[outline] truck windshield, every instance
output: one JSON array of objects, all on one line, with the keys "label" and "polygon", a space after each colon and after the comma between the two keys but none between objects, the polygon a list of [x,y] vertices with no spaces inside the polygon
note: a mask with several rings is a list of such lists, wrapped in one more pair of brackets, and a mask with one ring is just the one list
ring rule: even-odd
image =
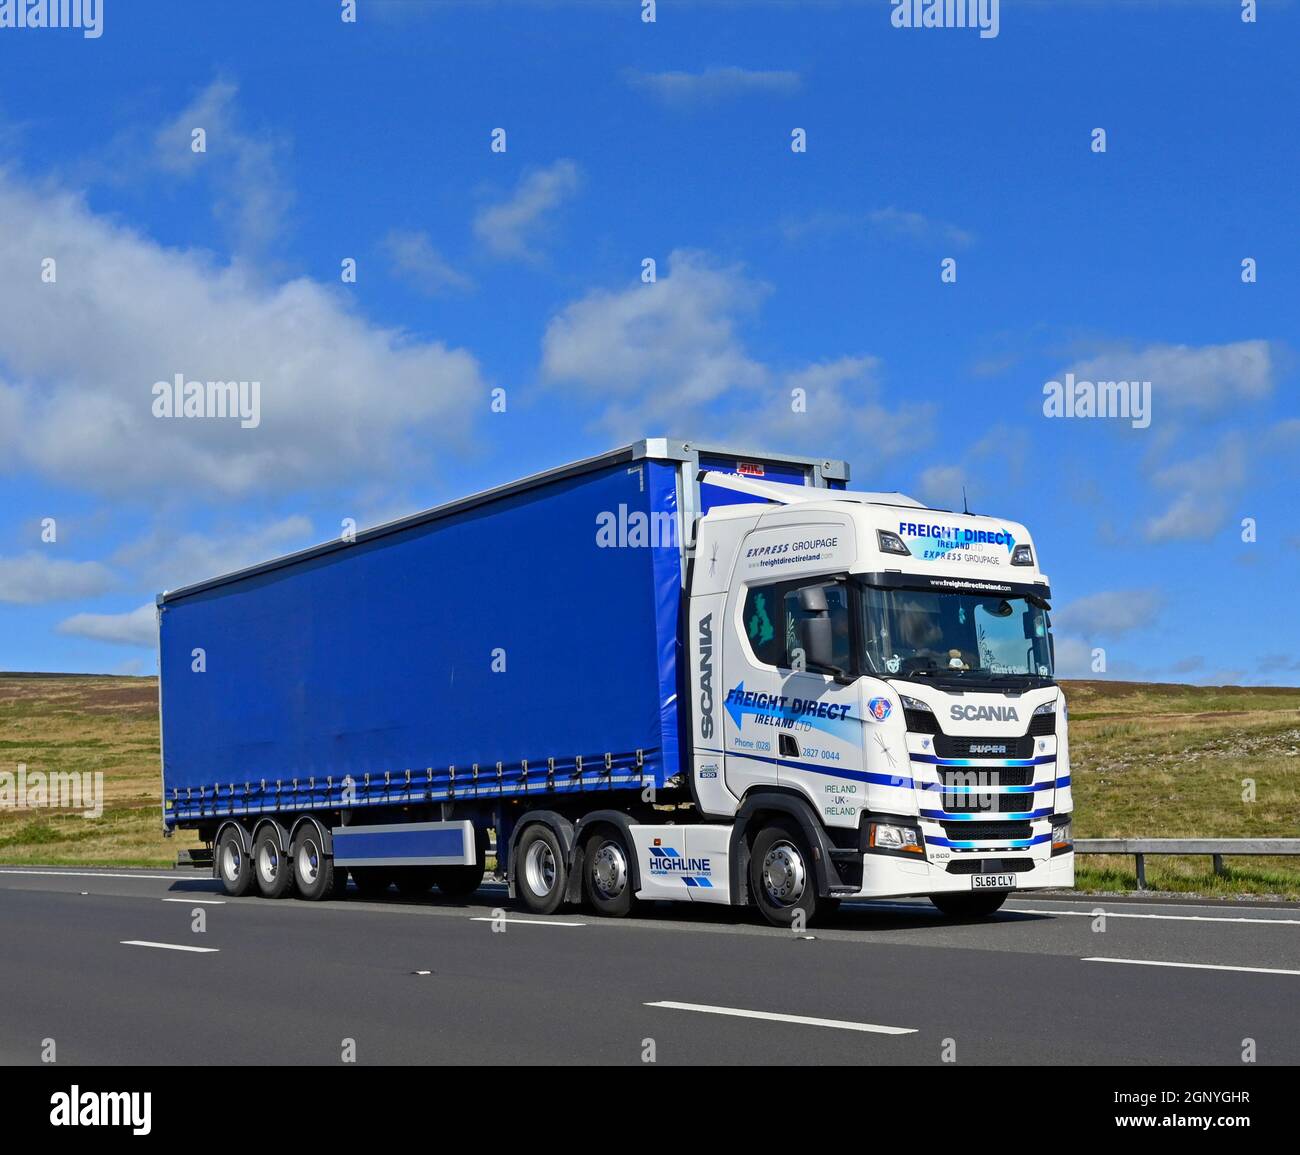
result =
[{"label": "truck windshield", "polygon": [[863,672],[886,676],[981,681],[1052,678],[1053,664],[1049,617],[1045,609],[1023,596],[986,596],[861,585],[864,647]]}]

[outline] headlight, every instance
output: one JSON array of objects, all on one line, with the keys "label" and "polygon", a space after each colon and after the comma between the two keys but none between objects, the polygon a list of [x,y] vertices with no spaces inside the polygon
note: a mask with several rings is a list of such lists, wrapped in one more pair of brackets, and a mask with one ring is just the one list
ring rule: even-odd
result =
[{"label": "headlight", "polygon": [[1032,712],[1036,715],[1054,714],[1056,704],[1054,700],[1042,704]]},{"label": "headlight", "polygon": [[933,713],[932,709],[928,704],[924,702],[906,695],[900,695],[900,699],[905,710],[912,711],[917,711],[927,713]]},{"label": "headlight", "polygon": [[874,849],[902,852],[922,853],[919,831],[914,827],[885,823],[873,822],[870,829],[869,846]]},{"label": "headlight", "polygon": [[1067,850],[1072,846],[1072,822],[1070,817],[1058,817],[1052,818],[1052,852]]}]

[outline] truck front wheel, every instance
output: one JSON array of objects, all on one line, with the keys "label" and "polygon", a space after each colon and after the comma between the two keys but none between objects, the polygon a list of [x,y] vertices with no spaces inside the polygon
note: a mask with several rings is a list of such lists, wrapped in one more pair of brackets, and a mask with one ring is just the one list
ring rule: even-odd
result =
[{"label": "truck front wheel", "polygon": [[562,848],[554,832],[548,826],[538,823],[528,827],[521,836],[514,855],[515,886],[516,892],[530,912],[537,914],[552,914],[561,906],[567,886],[567,868]]},{"label": "truck front wheel", "polygon": [[812,857],[802,833],[794,821],[778,818],[761,830],[754,840],[750,855],[749,878],[750,890],[764,918],[774,926],[790,928],[802,914],[803,926],[811,926],[816,918],[833,910],[836,904],[831,899],[819,899]]},{"label": "truck front wheel", "polygon": [[252,887],[254,881],[251,857],[245,853],[238,833],[232,829],[227,829],[218,841],[215,854],[219,877],[225,894],[231,897],[240,897],[246,895]]},{"label": "truck front wheel", "polygon": [[987,891],[982,893],[949,893],[930,896],[930,900],[941,913],[950,918],[964,918],[971,919],[988,917],[1000,909],[1010,893],[1006,891]]}]

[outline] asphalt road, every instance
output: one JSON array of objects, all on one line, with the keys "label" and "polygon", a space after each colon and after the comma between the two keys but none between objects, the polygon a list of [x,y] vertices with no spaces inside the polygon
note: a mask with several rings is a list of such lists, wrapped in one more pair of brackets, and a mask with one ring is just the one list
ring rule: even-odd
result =
[{"label": "asphalt road", "polygon": [[[1300,1064],[1300,907],[1023,897],[986,923],[945,923],[926,903],[847,904],[833,923],[804,938],[760,925],[756,915],[704,907],[657,904],[635,919],[606,920],[578,911],[536,920],[509,905],[502,887],[485,887],[469,902],[346,899],[327,903],[223,898],[216,883],[194,872],[0,867],[0,1063],[37,1064],[45,1038],[54,1039],[60,1064],[286,1063],[337,1064],[352,1039],[357,1063],[640,1063],[651,1048],[657,1063],[1182,1064],[1241,1065],[1244,1040],[1253,1039],[1259,1064]],[[193,929],[200,910],[207,929]]]}]

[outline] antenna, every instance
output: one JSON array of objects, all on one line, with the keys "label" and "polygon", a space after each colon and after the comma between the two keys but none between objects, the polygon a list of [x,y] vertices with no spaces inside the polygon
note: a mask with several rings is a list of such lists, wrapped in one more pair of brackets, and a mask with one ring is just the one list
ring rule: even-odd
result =
[{"label": "antenna", "polygon": [[965,485],[962,486],[963,498],[963,513],[969,516],[970,512],[968,505]]}]

